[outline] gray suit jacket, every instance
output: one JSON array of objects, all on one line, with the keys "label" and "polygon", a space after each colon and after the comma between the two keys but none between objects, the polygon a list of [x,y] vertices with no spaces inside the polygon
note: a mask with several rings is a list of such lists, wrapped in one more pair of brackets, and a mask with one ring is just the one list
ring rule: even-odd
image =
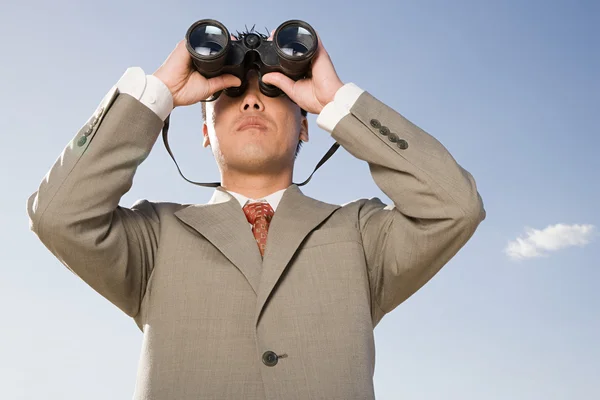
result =
[{"label": "gray suit jacket", "polygon": [[286,191],[272,221],[263,261],[238,201],[219,188],[209,203],[188,205],[142,201],[129,208],[118,206],[120,199],[130,188],[137,167],[148,155],[161,130],[162,121],[140,102],[113,89],[58,159],[28,203],[31,229],[60,261],[95,290],[134,319],[144,335],[134,398],[138,400],[237,399],[252,400],[373,399],[374,348],[373,329],[381,319],[425,284],[467,242],[486,215],[472,175],[460,167],[438,141],[365,91],[347,116],[339,122],[332,135],[348,152],[368,163],[374,181],[395,204],[386,205],[376,198],[358,200],[342,206],[329,204],[304,196],[295,184]]}]

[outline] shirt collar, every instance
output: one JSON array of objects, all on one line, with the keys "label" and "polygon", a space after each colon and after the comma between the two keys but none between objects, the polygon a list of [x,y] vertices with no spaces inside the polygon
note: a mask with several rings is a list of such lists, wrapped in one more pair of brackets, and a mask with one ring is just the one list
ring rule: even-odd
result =
[{"label": "shirt collar", "polygon": [[271,194],[260,199],[251,199],[241,194],[230,191],[226,191],[230,194],[237,199],[242,208],[247,202],[255,202],[266,201],[272,207],[273,211],[275,211],[282,198],[284,193],[287,188]]}]

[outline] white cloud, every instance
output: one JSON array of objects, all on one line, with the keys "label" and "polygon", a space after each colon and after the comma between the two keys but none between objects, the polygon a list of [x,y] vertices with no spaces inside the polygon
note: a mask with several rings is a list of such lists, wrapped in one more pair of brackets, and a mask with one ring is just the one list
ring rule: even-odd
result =
[{"label": "white cloud", "polygon": [[574,225],[558,224],[551,225],[542,230],[527,228],[525,235],[509,242],[504,252],[511,258],[515,260],[546,256],[548,252],[556,251],[567,247],[576,246],[583,247],[589,243],[595,228],[593,225]]}]

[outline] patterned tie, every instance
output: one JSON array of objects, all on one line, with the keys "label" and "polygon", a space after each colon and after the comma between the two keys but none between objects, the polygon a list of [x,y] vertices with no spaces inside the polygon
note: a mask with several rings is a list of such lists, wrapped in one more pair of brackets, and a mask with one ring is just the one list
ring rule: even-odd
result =
[{"label": "patterned tie", "polygon": [[268,229],[274,213],[274,211],[268,203],[259,203],[248,203],[242,208],[248,221],[252,226],[252,231],[257,242],[261,256],[264,256],[264,252],[266,247]]}]

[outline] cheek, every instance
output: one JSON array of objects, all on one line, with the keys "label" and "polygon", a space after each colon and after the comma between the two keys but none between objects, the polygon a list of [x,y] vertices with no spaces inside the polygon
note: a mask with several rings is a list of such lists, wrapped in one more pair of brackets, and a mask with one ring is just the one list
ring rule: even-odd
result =
[{"label": "cheek", "polygon": [[230,121],[235,113],[237,108],[236,107],[229,98],[222,94],[218,99],[212,102],[207,102],[206,104],[207,118],[212,125],[222,126],[227,125],[227,121]]},{"label": "cheek", "polygon": [[228,137],[225,133],[231,130],[230,122],[233,118],[228,117],[226,109],[222,109],[217,106],[212,111],[212,113],[208,114],[208,107],[207,110],[207,125],[210,139],[215,141],[222,142]]},{"label": "cheek", "polygon": [[286,136],[289,140],[291,142],[296,143],[298,139],[299,135],[299,121],[294,115],[290,115],[287,119],[286,124]]},{"label": "cheek", "polygon": [[210,142],[213,147],[217,147],[219,143],[218,138],[214,129],[214,127],[210,127],[210,125],[208,129],[208,134]]}]

